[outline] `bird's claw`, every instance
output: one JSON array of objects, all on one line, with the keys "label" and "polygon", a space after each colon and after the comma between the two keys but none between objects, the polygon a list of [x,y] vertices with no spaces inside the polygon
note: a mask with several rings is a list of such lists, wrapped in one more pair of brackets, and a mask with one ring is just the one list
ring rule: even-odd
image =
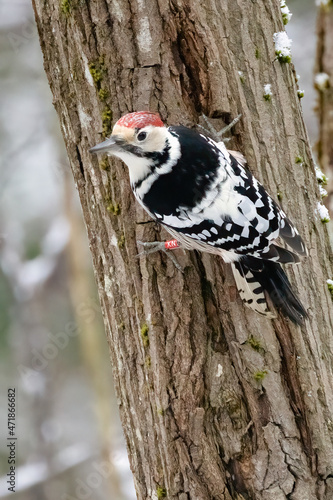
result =
[{"label": "bird's claw", "polygon": [[165,253],[167,256],[173,263],[178,270],[183,273],[182,267],[180,265],[170,251],[165,247],[165,243],[157,241],[153,242],[147,242],[137,241],[137,244],[142,246],[142,250],[138,253],[136,257],[139,258],[139,257],[153,253],[157,251],[161,251]]},{"label": "bird's claw", "polygon": [[[197,125],[201,128],[213,136],[214,140],[219,141],[220,141],[224,134],[225,134],[234,126],[238,123],[242,116],[242,114],[240,114],[229,124],[218,132],[209,120],[209,119],[205,114],[201,114],[206,123],[208,130],[203,127],[202,125]],[[225,142],[229,139],[224,139],[224,143]]]},{"label": "bird's claw", "polygon": [[137,241],[138,245],[142,245],[142,248],[141,252],[137,254],[137,258],[143,255],[149,255],[147,254],[153,253],[157,251],[162,251],[166,252],[164,242],[154,241],[156,242],[147,242]]}]

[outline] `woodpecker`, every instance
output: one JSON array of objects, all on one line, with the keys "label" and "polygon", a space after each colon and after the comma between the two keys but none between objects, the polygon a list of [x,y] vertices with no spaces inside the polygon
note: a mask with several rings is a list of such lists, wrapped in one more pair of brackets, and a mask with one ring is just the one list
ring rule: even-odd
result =
[{"label": "woodpecker", "polygon": [[[268,308],[267,299],[268,295],[275,307],[297,324],[301,324],[307,313],[293,290],[280,263],[298,263],[307,253],[304,243],[297,230],[279,206],[267,193],[263,187],[247,169],[245,159],[240,153],[227,150],[223,142],[216,142],[205,134],[183,126],[165,126],[158,114],[143,111],[125,114],[114,125],[111,136],[103,142],[90,149],[91,153],[103,153],[120,158],[128,166],[131,186],[137,200],[154,220],[162,224],[183,249],[194,249],[219,255],[227,263],[231,263],[235,281],[241,297],[245,304],[258,313],[269,318],[277,317]],[[280,246],[278,240],[283,240],[293,251]]]}]

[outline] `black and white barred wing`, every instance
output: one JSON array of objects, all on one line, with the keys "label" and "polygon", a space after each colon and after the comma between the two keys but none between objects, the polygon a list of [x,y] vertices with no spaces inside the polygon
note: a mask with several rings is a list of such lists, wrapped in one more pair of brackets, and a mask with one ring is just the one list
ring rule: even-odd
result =
[{"label": "black and white barred wing", "polygon": [[187,248],[196,248],[214,253],[220,253],[226,262],[231,262],[237,260],[243,255],[250,255],[254,257],[279,262],[299,262],[298,256],[288,250],[278,246],[274,243],[280,236],[300,255],[306,255],[305,247],[297,231],[282,211],[253,176],[239,164],[235,158],[227,153],[216,183],[212,185],[199,205],[193,208],[181,207],[177,209],[176,213],[165,215],[156,214],[159,221],[169,228],[170,232],[176,231],[185,238]]},{"label": "black and white barred wing", "polygon": [[307,255],[306,249],[304,243],[297,230],[278,205],[267,193],[261,184],[252,176],[250,172],[243,167],[244,157],[241,164],[231,153],[229,156],[230,160],[227,167],[229,176],[234,179],[235,185],[234,190],[243,197],[238,206],[239,210],[249,222],[252,227],[256,228],[260,236],[260,240],[258,240],[253,252],[248,252],[252,256],[283,263],[292,262],[299,262],[299,257],[291,252],[274,244],[278,238],[282,238],[298,255],[303,256]]}]

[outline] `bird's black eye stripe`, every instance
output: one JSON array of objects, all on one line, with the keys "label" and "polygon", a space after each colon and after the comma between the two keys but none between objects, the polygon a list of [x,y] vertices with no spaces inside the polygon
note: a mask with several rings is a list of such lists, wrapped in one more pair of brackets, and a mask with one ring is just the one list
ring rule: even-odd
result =
[{"label": "bird's black eye stripe", "polygon": [[146,132],[141,132],[137,135],[137,139],[140,141],[142,141],[146,138],[147,134]]}]

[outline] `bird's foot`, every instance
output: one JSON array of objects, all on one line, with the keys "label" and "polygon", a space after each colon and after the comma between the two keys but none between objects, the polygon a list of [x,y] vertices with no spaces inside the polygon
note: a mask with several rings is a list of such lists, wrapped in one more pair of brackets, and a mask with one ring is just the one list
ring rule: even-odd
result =
[{"label": "bird's foot", "polygon": [[[223,135],[225,134],[240,121],[242,114],[240,114],[229,124],[218,132],[209,120],[209,119],[205,114],[201,114],[207,126],[207,129],[198,123],[198,127],[199,127],[205,131],[208,135],[212,135],[215,141],[218,142],[222,139]],[[226,142],[231,139],[226,138],[225,137],[224,142]]]},{"label": "bird's foot", "polygon": [[180,247],[180,243],[175,239],[164,242],[154,241],[156,242],[147,242],[137,241],[138,245],[142,246],[142,251],[136,256],[138,257],[159,251],[163,251],[179,271],[183,272],[182,268],[173,255],[169,251]]}]

